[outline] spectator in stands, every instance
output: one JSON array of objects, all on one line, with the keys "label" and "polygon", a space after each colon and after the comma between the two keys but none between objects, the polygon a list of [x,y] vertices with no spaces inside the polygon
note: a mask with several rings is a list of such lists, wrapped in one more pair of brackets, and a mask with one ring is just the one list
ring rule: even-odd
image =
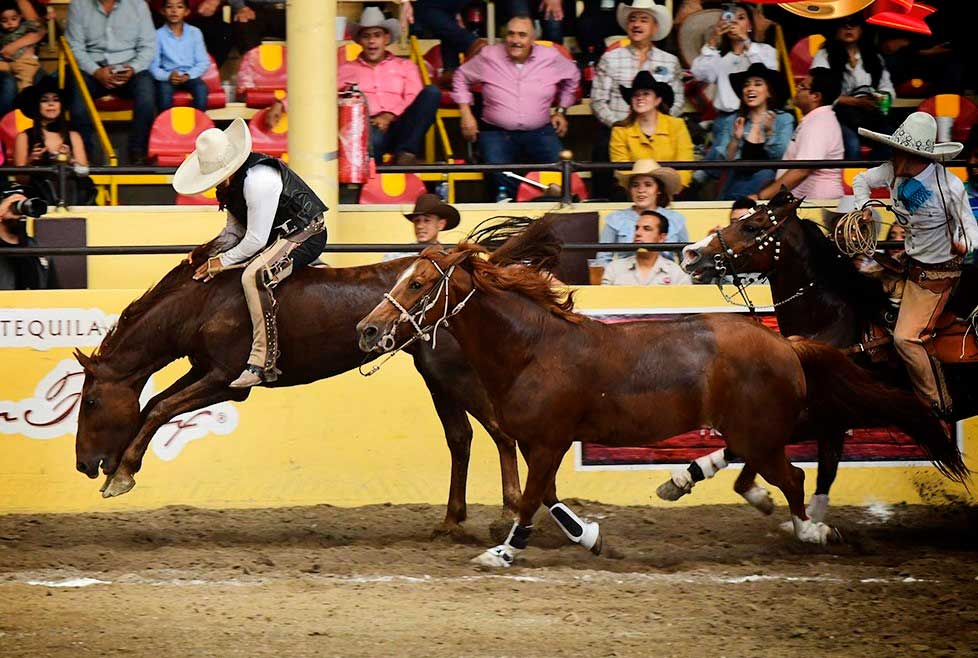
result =
[{"label": "spectator in stands", "polygon": [[270,37],[285,40],[286,36],[286,27],[285,2],[281,0],[228,0],[232,10],[232,28],[235,46],[241,54],[261,44],[263,38]]},{"label": "spectator in stands", "polygon": [[605,42],[609,37],[622,34],[622,29],[618,24],[616,14],[616,5],[620,4],[622,0],[583,0],[583,9],[580,15],[575,18],[575,35],[585,63],[592,60],[597,62],[606,49]]},{"label": "spectator in stands", "polygon": [[[33,121],[33,125],[16,136],[13,157],[15,166],[41,165],[46,166],[61,162],[71,166],[66,183],[67,198],[62,201],[68,205],[89,205],[95,201],[96,189],[88,174],[88,158],[81,135],[77,132],[69,129],[65,114],[64,96],[53,77],[45,77],[37,84],[27,88],[17,97],[16,106],[24,115]],[[57,205],[60,200],[58,174],[38,172],[30,175],[27,182],[49,205]]]},{"label": "spectator in stands", "polygon": [[[592,159],[599,162],[609,161],[609,144],[612,125],[628,117],[630,106],[620,95],[620,87],[630,87],[639,71],[649,71],[656,80],[667,84],[673,89],[673,102],[669,114],[679,116],[685,102],[681,67],[677,57],[656,47],[654,43],[665,39],[671,31],[672,17],[666,8],[649,0],[633,0],[632,4],[622,4],[617,7],[616,16],[619,25],[626,33],[630,41],[629,45],[605,52],[599,61],[591,91],[591,109],[599,124],[593,141]],[[608,196],[611,188],[611,177],[596,172],[593,181],[596,196]]]},{"label": "spectator in stands", "polygon": [[189,14],[187,0],[165,0],[163,12],[167,23],[157,30],[157,52],[149,70],[156,82],[157,110],[161,112],[172,107],[174,90],[183,89],[191,93],[193,107],[201,111],[207,111],[208,88],[201,77],[209,67],[210,61],[201,31],[196,27],[186,24],[185,20]]},{"label": "spectator in stands", "polygon": [[[458,226],[460,219],[460,215],[457,209],[443,201],[437,194],[421,194],[416,201],[413,211],[404,215],[413,225],[415,239],[418,244],[430,245],[439,244],[439,235],[441,231],[450,230]],[[408,256],[413,254],[401,252],[392,252],[385,255],[384,260],[387,261]]]},{"label": "spectator in stands", "polygon": [[441,95],[440,89],[433,85],[423,87],[417,66],[409,60],[400,58],[387,51],[387,46],[399,36],[400,25],[396,19],[384,19],[383,13],[378,8],[371,7],[364,10],[360,22],[351,26],[352,37],[363,49],[357,59],[342,64],[338,71],[339,89],[345,89],[355,83],[366,96],[371,114],[371,139],[373,152],[378,161],[384,153],[394,153],[394,163],[400,165],[414,165],[421,150],[423,137],[434,121]]},{"label": "spectator in stands", "polygon": [[[17,89],[22,90],[32,84],[40,66],[34,46],[43,39],[44,33],[40,26],[36,12],[27,0],[1,0],[0,5],[0,72],[12,74],[16,81]],[[26,14],[21,12],[26,10]]]},{"label": "spectator in stands", "polygon": [[39,204],[33,200],[28,200],[28,190],[18,185],[10,185],[0,193],[0,290],[44,289],[52,286],[51,275],[47,259],[43,261],[36,256],[5,256],[2,251],[7,247],[29,247],[36,246],[35,239],[28,234],[25,214],[22,209],[25,203],[36,208],[31,214],[40,216],[46,212],[43,202]]},{"label": "spectator in stands", "polygon": [[411,0],[404,0],[401,9],[402,28],[406,29],[408,23],[416,23],[418,28],[429,31],[441,42],[441,53],[443,70],[442,83],[449,85],[453,74],[460,64],[461,56],[470,59],[489,42],[485,39],[477,37],[473,32],[460,25],[457,17],[471,2],[471,0]]},{"label": "spectator in stands", "polygon": [[[618,176],[623,186],[628,190],[632,203],[632,207],[611,212],[607,216],[599,238],[601,243],[631,243],[635,234],[635,225],[640,213],[649,210],[656,211],[668,220],[666,242],[685,242],[689,240],[685,217],[679,212],[669,208],[672,198],[681,188],[680,174],[675,169],[660,166],[653,160],[645,160],[635,161],[631,171],[619,172]],[[604,262],[609,262],[621,252],[599,252],[597,257]]]},{"label": "spectator in stands", "polygon": [[[232,45],[232,32],[230,24],[224,21],[222,8],[227,4],[226,0],[187,0],[190,14],[185,22],[201,30],[207,51],[214,59],[218,68],[223,65],[227,58]],[[151,7],[155,16],[162,16],[165,0],[151,0]],[[161,28],[163,23],[161,19],[154,19],[154,24]]]},{"label": "spectator in stands", "polygon": [[[730,75],[730,84],[741,91],[742,103],[734,121],[732,134],[722,133],[719,138],[726,141],[715,142],[714,146],[724,160],[780,160],[789,144],[794,127],[794,117],[782,109],[788,94],[783,77],[776,71],[758,63],[752,65],[745,71]],[[722,200],[730,200],[758,192],[775,178],[774,169],[747,170],[743,169],[732,169],[727,171],[719,196]]]},{"label": "spectator in stands", "polygon": [[[131,164],[141,164],[145,162],[149,132],[156,114],[154,81],[148,69],[156,54],[156,37],[148,6],[144,0],[80,0],[69,5],[66,35],[90,95],[94,100],[110,94],[133,99],[133,114],[128,141],[128,154]],[[91,156],[95,147],[94,129],[81,90],[76,90],[71,95],[70,115],[85,143],[86,152]]]},{"label": "spectator in stands", "polygon": [[501,11],[501,18],[506,21],[510,18],[516,16],[529,16],[539,23],[540,29],[539,37],[544,40],[556,43],[562,43],[564,36],[564,27],[565,21],[569,23],[576,12],[576,2],[572,0],[508,0],[497,4]]},{"label": "spectator in stands", "polygon": [[[663,257],[659,252],[640,249],[633,255],[616,259],[605,267],[602,280],[602,285],[676,285],[692,283],[690,276],[684,272],[680,266],[673,261]],[[669,220],[660,212],[653,210],[646,210],[641,212],[634,227],[634,243],[652,244],[668,242]]]},{"label": "spectator in stands", "polygon": [[[828,68],[815,68],[810,70],[807,77],[798,85],[794,103],[804,115],[784,155],[783,160],[823,160],[842,159],[844,154],[841,128],[832,106],[839,94],[841,83],[840,77]],[[841,169],[791,169],[778,171],[776,179],[753,197],[760,199],[771,199],[784,184],[796,197],[838,200],[843,194]]]},{"label": "spectator in stands", "polygon": [[[575,63],[567,59],[554,48],[534,44],[535,34],[532,20],[526,16],[516,16],[507,22],[505,42],[483,48],[477,55],[459,68],[453,82],[453,98],[461,111],[461,130],[465,140],[478,142],[483,161],[492,164],[523,162],[555,162],[562,147],[560,139],[567,131],[566,109],[574,104],[580,73]],[[494,189],[500,194],[515,199],[516,182],[500,174],[492,174]],[[471,106],[473,101],[472,86],[480,84],[482,88],[483,109],[481,118],[477,120]],[[551,105],[556,105],[556,111],[551,115]]]},{"label": "spectator in stands", "polygon": [[[879,132],[888,132],[888,122],[879,107],[884,93],[893,98],[895,91],[883,59],[878,53],[871,38],[866,34],[861,16],[857,13],[841,19],[826,31],[830,36],[813,58],[811,68],[828,68],[841,77],[841,91],[834,108],[842,128],[846,159],[860,159],[860,141],[856,131],[859,126]],[[885,150],[877,150],[872,157],[881,157],[885,155]]]},{"label": "spectator in stands", "polygon": [[[609,147],[611,162],[630,162],[642,159],[670,161],[693,161],[693,148],[692,141],[684,121],[680,118],[670,116],[667,111],[673,96],[672,89],[666,84],[655,79],[651,73],[643,70],[636,75],[630,87],[620,87],[620,94],[630,107],[629,115],[613,125]],[[692,175],[690,171],[684,170],[679,173],[683,186],[688,185]]]}]

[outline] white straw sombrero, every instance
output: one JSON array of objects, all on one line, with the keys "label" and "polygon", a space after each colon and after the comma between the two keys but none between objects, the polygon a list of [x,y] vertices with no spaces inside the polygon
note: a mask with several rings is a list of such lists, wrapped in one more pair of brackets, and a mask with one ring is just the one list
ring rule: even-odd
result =
[{"label": "white straw sombrero", "polygon": [[237,171],[249,156],[252,146],[252,139],[246,123],[240,118],[236,118],[226,130],[211,128],[202,132],[196,139],[195,150],[180,166],[174,174],[172,186],[179,194],[188,195],[199,194],[217,185]]},{"label": "white straw sombrero", "polygon": [[654,18],[658,26],[652,37],[652,41],[659,41],[667,37],[672,29],[673,22],[671,13],[664,6],[655,4],[652,0],[632,0],[631,4],[619,4],[616,11],[616,16],[619,26],[627,32],[627,24],[629,15],[634,12],[642,12],[648,14]]},{"label": "white straw sombrero", "polygon": [[935,143],[937,135],[937,125],[934,117],[924,112],[914,112],[908,116],[892,135],[888,135],[868,130],[864,128],[858,128],[859,135],[926,159],[944,162],[952,159],[962,151],[963,144],[956,142]]}]

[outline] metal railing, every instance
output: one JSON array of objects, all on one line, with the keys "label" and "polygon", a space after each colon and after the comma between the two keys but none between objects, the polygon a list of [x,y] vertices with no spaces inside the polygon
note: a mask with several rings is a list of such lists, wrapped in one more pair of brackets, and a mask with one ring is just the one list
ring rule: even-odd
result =
[{"label": "metal railing", "polygon": [[[406,166],[382,165],[377,167],[377,173],[407,173],[424,174],[455,173],[485,173],[502,172],[525,173],[541,171],[556,171],[561,173],[561,204],[566,205],[573,203],[571,180],[573,173],[584,171],[626,170],[632,168],[633,162],[581,162],[568,158],[551,163],[523,164],[453,164],[449,163],[419,164]],[[863,169],[881,164],[883,160],[733,160],[696,160],[692,161],[661,161],[659,165],[680,170],[779,169],[841,169],[854,168]],[[53,165],[21,167],[0,167],[0,174],[20,175],[36,173],[52,173],[58,177],[59,205],[63,205],[67,195],[67,184],[70,164],[58,163]],[[176,167],[150,166],[91,166],[88,174],[99,176],[144,175],[148,176],[171,175],[176,171]],[[949,167],[963,167],[967,165],[967,160],[955,160],[944,164]]]}]

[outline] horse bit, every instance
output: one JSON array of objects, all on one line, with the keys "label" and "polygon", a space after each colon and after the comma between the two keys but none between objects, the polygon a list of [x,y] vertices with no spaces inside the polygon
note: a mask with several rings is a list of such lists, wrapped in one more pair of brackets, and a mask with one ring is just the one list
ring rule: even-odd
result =
[{"label": "horse bit", "polygon": [[[442,324],[447,325],[448,319],[458,314],[476,291],[475,287],[457,304],[449,310],[450,281],[457,265],[453,264],[445,271],[433,260],[426,258],[435,268],[441,277],[437,285],[407,310],[390,292],[384,293],[384,299],[398,310],[400,314],[391,327],[379,340],[378,346],[387,354],[386,358],[366,372],[362,371],[363,363],[358,370],[362,376],[372,376],[392,357],[419,339],[425,342],[430,341],[432,349],[436,349],[437,339],[437,331]],[[399,326],[402,322],[409,322],[413,329],[414,335],[395,349],[396,341],[395,335]],[[444,298],[443,313],[431,326],[422,327],[425,315],[438,303],[440,297]]]}]

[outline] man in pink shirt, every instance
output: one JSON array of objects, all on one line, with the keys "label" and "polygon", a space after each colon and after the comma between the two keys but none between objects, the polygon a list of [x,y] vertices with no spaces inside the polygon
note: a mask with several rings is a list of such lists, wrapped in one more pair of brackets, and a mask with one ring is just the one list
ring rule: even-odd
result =
[{"label": "man in pink shirt", "polygon": [[[535,35],[532,20],[526,16],[514,16],[507,24],[505,42],[484,48],[459,68],[453,79],[453,99],[460,107],[462,135],[469,141],[477,141],[484,162],[494,164],[521,162],[548,163],[558,159],[561,148],[560,139],[567,131],[566,109],[574,103],[580,75],[576,64],[562,55],[556,48],[534,44]],[[509,198],[515,198],[517,182],[500,174],[492,174],[495,191],[504,190]],[[472,109],[473,97],[471,87],[482,84],[482,117],[477,121]]]},{"label": "man in pink shirt", "polygon": [[371,7],[364,10],[359,24],[352,25],[352,37],[363,49],[357,59],[342,64],[338,70],[338,88],[343,91],[355,83],[366,96],[370,112],[372,151],[379,161],[385,153],[394,153],[394,164],[410,165],[415,163],[425,134],[432,124],[440,102],[441,92],[434,84],[423,88],[418,68],[409,60],[400,58],[387,51],[387,46],[399,37],[400,25],[396,19],[385,19],[379,9]]},{"label": "man in pink shirt", "polygon": [[[803,116],[783,156],[783,160],[821,160],[844,159],[844,148],[841,126],[832,107],[841,90],[841,79],[839,75],[827,68],[812,68],[805,79],[798,85],[794,103],[802,111]],[[838,200],[843,194],[841,169],[783,169],[778,171],[776,179],[760,191],[756,199],[771,199],[783,185],[788,188],[795,196],[821,200],[826,199]]]}]

